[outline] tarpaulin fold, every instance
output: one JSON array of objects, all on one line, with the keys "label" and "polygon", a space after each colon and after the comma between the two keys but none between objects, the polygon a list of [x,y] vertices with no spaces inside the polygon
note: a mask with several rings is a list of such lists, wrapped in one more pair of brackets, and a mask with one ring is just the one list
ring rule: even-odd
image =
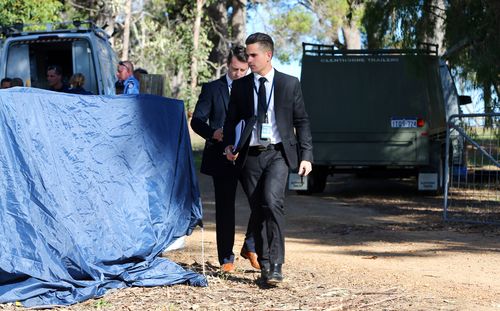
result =
[{"label": "tarpaulin fold", "polygon": [[159,256],[177,237],[189,235],[202,219],[201,201],[193,162],[186,118],[182,101],[151,95],[98,96],[65,94],[30,88],[14,88],[0,92],[0,303],[19,301],[25,306],[66,305],[103,295],[108,289],[130,286],[151,286],[184,283],[206,287],[206,278]]}]

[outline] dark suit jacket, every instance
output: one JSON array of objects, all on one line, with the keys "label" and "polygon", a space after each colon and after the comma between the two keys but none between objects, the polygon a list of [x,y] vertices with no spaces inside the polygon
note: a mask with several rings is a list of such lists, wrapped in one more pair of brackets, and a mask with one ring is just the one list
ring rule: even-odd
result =
[{"label": "dark suit jacket", "polygon": [[212,138],[214,131],[219,128],[223,127],[229,100],[229,94],[226,76],[224,74],[220,79],[204,84],[194,111],[191,122],[192,129],[206,140],[200,171],[205,174],[215,176],[228,176],[236,173],[235,166],[223,156],[224,146],[222,142],[218,142]]},{"label": "dark suit jacket", "polygon": [[[304,104],[299,79],[279,72],[275,70],[274,81],[274,107],[277,126],[283,143],[286,161],[290,169],[294,170],[298,169],[299,160],[313,161],[312,146],[312,140],[309,119]],[[224,127],[224,145],[234,145],[234,129],[237,123],[243,119],[248,119],[255,115],[254,106],[254,75],[251,74],[233,82],[232,90],[226,119]],[[249,138],[242,149],[237,160],[238,166],[243,166],[245,162],[250,140]]]}]

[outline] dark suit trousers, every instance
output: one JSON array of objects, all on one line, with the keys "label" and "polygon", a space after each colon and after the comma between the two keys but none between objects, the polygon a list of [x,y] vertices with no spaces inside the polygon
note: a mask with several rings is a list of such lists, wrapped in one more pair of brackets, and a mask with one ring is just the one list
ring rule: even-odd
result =
[{"label": "dark suit trousers", "polygon": [[235,231],[235,199],[237,184],[238,180],[236,176],[213,176],[214,190],[215,194],[216,228],[216,238],[219,263],[222,264],[234,261],[234,255],[233,250]]},{"label": "dark suit trousers", "polygon": [[249,152],[240,180],[249,201],[253,216],[257,221],[257,226],[256,230],[261,234],[254,234],[256,250],[261,265],[266,266],[270,264],[280,264],[284,263],[284,227],[285,223],[284,200],[286,185],[288,174],[288,167],[282,154],[282,151],[273,150],[269,150],[255,154]]}]

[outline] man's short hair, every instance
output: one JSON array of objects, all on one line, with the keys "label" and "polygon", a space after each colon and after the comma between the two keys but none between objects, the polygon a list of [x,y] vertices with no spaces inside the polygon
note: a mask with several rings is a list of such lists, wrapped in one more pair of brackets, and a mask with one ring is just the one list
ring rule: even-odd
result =
[{"label": "man's short hair", "polygon": [[142,68],[138,68],[134,70],[134,74],[138,73],[139,74],[148,74],[148,71]]},{"label": "man's short hair", "polygon": [[125,66],[130,73],[133,73],[134,71],[134,67],[132,62],[127,60],[125,61],[119,61],[118,65]]},{"label": "man's short hair", "polygon": [[12,78],[12,82],[11,83],[13,87],[16,86],[22,86],[20,87],[24,86],[24,83],[22,79],[18,77],[14,77],[16,78]]},{"label": "man's short hair", "polygon": [[233,57],[236,57],[237,60],[241,62],[247,63],[248,61],[248,55],[247,55],[244,47],[240,45],[234,45],[230,50],[228,54],[227,61],[228,66],[231,62]]},{"label": "man's short hair", "polygon": [[47,67],[47,71],[52,70],[54,70],[57,75],[62,75],[62,70],[61,66],[57,65],[51,65]]},{"label": "man's short hair", "polygon": [[0,84],[3,84],[5,82],[11,83],[12,81],[13,80],[7,77],[5,78],[3,78],[0,82]]},{"label": "man's short hair", "polygon": [[260,32],[252,34],[248,36],[245,42],[246,45],[255,44],[253,43],[258,43],[266,49],[271,51],[273,55],[274,53],[274,43],[271,37],[268,35],[264,33],[258,33]]}]

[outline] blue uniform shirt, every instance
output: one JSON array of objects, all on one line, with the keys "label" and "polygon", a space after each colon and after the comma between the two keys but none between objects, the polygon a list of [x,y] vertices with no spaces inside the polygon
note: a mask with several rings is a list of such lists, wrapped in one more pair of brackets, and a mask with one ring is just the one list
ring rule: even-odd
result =
[{"label": "blue uniform shirt", "polygon": [[123,94],[139,94],[139,88],[140,90],[139,81],[132,75],[124,81],[124,87]]}]

